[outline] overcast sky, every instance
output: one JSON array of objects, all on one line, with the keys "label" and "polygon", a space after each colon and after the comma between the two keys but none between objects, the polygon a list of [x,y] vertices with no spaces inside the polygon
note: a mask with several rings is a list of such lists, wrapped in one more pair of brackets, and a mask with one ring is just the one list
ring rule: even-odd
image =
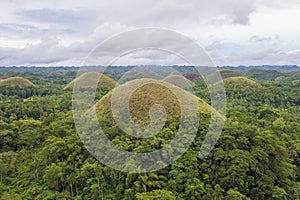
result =
[{"label": "overcast sky", "polygon": [[[42,1],[38,0],[1,0],[0,17],[0,66],[23,65],[36,65],[40,66],[59,65],[81,65],[88,54],[98,43],[111,36],[129,30],[145,27],[159,27],[174,30],[191,38],[205,49],[216,65],[226,65],[295,64],[300,65],[300,0],[192,0],[188,1],[172,0],[130,0],[126,1],[120,0],[87,0],[83,1],[63,0]],[[156,52],[144,52],[129,56],[120,63],[122,64],[164,64],[170,62],[165,54]]]}]

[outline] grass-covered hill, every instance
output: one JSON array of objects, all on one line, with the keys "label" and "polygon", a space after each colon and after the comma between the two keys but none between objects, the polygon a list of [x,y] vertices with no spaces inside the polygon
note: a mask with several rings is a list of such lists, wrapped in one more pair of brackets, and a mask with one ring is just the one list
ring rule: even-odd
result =
[{"label": "grass-covered hill", "polygon": [[78,82],[76,83],[81,85],[79,86],[83,88],[88,88],[92,87],[92,83],[96,81],[98,81],[98,88],[107,89],[111,89],[115,87],[116,85],[116,81],[115,81],[111,78],[103,74],[96,72],[86,72],[70,82],[70,83],[65,86],[64,89],[72,89],[74,85],[75,82]]},{"label": "grass-covered hill", "polygon": [[236,76],[238,77],[233,77],[227,78],[223,80],[225,87],[228,85],[230,85],[236,87],[244,88],[249,87],[253,87],[258,88],[256,87],[261,87],[260,83],[257,82],[246,77],[240,76]]},{"label": "grass-covered hill", "polygon": [[285,73],[274,70],[255,69],[251,69],[245,73],[246,76],[252,78],[259,80],[259,81],[274,80],[279,77],[283,76],[283,77],[287,75]]},{"label": "grass-covered hill", "polygon": [[187,73],[183,75],[186,77],[184,78],[188,78],[187,79],[192,81],[193,80],[197,80],[201,78],[200,74],[198,73]]},{"label": "grass-covered hill", "polygon": [[160,71],[153,71],[142,68],[137,70],[134,69],[127,72],[122,75],[118,81],[121,85],[122,84],[129,81],[137,79],[147,78],[160,79],[164,76],[158,72]]},{"label": "grass-covered hill", "polygon": [[239,72],[234,70],[221,70],[220,72],[222,79],[226,79],[227,78],[240,76],[243,75]]},{"label": "grass-covered hill", "polygon": [[291,82],[296,81],[300,81],[300,70],[298,71],[296,71],[288,73],[287,77],[283,80],[287,81],[293,81]]},{"label": "grass-covered hill", "polygon": [[[118,92],[124,92],[124,95],[120,94],[119,97],[124,97],[127,92],[126,88],[134,87],[136,86],[143,85],[133,92],[132,97],[131,95],[130,99],[129,107],[132,119],[139,119],[138,123],[147,124],[149,121],[149,111],[151,106],[156,104],[160,104],[165,108],[166,112],[169,117],[177,117],[181,111],[180,103],[178,100],[178,95],[186,100],[186,102],[191,103],[196,99],[199,103],[199,108],[200,112],[206,113],[210,113],[212,111],[216,112],[211,106],[201,99],[186,91],[181,88],[174,85],[166,82],[153,79],[146,79],[139,79],[128,82],[120,86],[123,90],[118,90]],[[111,100],[114,90],[112,90],[99,101],[96,105],[96,111],[98,114],[100,121],[103,119],[108,119],[108,121],[113,122],[111,114]],[[188,112],[193,112],[192,104]],[[188,106],[184,108],[189,108]],[[110,113],[109,115],[106,113]]]},{"label": "grass-covered hill", "polygon": [[195,83],[188,79],[183,76],[179,75],[170,75],[163,79],[163,81],[170,83],[179,87],[183,89],[191,89],[194,85],[195,87]]},{"label": "grass-covered hill", "polygon": [[243,75],[239,72],[234,70],[225,69],[223,70],[219,70],[219,72],[215,72],[208,76],[207,79],[210,80],[218,80],[219,75],[220,75],[222,79],[226,79],[228,78],[241,76]]},{"label": "grass-covered hill", "polygon": [[34,84],[32,82],[25,78],[21,77],[9,77],[11,78],[4,79],[0,79],[0,86],[10,86],[27,87],[34,86]]},{"label": "grass-covered hill", "polygon": [[222,83],[223,82],[225,89],[227,93],[232,91],[236,91],[237,93],[244,94],[254,94],[252,93],[261,91],[262,87],[262,85],[254,80],[248,78],[243,76],[236,76],[238,77],[233,77],[227,78],[222,81],[215,83],[215,87],[220,87]]},{"label": "grass-covered hill", "polygon": [[[262,85],[256,81],[243,76],[239,76],[237,77],[233,77],[227,78],[214,84],[214,87],[218,89],[223,89],[219,87],[224,87],[227,96],[227,100],[230,102],[231,100],[236,101],[240,103],[245,101],[241,101],[241,98],[242,99],[249,103],[256,104],[266,100],[268,100],[262,97],[266,95],[267,95],[269,91],[265,91],[268,90]],[[218,97],[218,95],[213,92],[212,95]]]},{"label": "grass-covered hill", "polygon": [[[157,80],[145,78],[131,81],[119,86],[107,94],[98,101],[93,109],[95,109],[101,127],[112,142],[119,147],[124,148],[129,151],[140,152],[150,152],[161,148],[169,143],[175,135],[182,119],[190,119],[188,128],[192,130],[198,125],[194,119],[195,114],[200,112],[200,119],[203,131],[208,125],[209,120],[211,117],[211,112],[213,112],[217,118],[223,117],[213,108],[203,100],[187,91],[172,84]],[[117,123],[112,110],[112,100],[114,97],[114,92],[119,92],[118,101],[122,102],[126,101],[123,98],[128,91],[126,88],[136,88],[136,86],[140,86],[131,94],[129,102],[129,109],[130,117],[135,124],[136,125],[146,128],[146,131],[132,126],[124,125],[125,131]],[[154,130],[159,131],[153,137],[145,139],[141,139],[128,135],[128,132],[136,133],[150,136]],[[121,114],[125,112],[124,106],[120,106],[117,115],[123,124],[128,124],[126,116]],[[165,111],[161,114],[161,110],[153,111],[159,114],[151,118],[152,109],[154,105],[159,105],[163,107]],[[147,126],[152,127],[148,131]],[[129,142],[131,145],[127,146]]]}]

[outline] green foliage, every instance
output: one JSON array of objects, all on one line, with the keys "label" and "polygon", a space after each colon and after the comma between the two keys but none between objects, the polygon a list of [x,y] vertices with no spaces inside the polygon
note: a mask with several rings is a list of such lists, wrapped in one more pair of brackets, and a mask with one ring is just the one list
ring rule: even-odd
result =
[{"label": "green foliage", "polygon": [[259,81],[274,80],[279,77],[283,77],[287,75],[285,73],[279,72],[275,70],[271,70],[257,69],[250,69],[250,70],[246,72],[246,76],[259,80]]},{"label": "green foliage", "polygon": [[249,200],[249,198],[245,198],[247,197],[236,190],[234,189],[230,189],[227,193],[226,197],[224,198],[227,200]]},{"label": "green foliage", "polygon": [[164,190],[155,190],[151,192],[141,193],[137,193],[136,196],[137,200],[178,200],[178,198],[172,194],[172,192]]},{"label": "green foliage", "polygon": [[[213,109],[201,98],[209,101],[209,95],[203,80],[194,78],[196,73],[188,67],[181,70],[193,79],[193,87],[197,97],[175,86],[178,91],[189,98],[197,98],[202,106],[201,121],[195,140],[186,153],[169,166],[154,172],[139,174],[118,172],[102,164],[92,157],[83,145],[75,129],[71,110],[72,100],[72,90],[62,90],[66,84],[75,78],[76,73],[75,68],[0,68],[0,76],[23,76],[33,81],[36,86],[27,88],[4,86],[0,88],[0,200],[15,199],[147,199],[191,199],[220,200],[300,199],[300,120],[298,72],[290,73],[280,73],[281,78],[273,76],[274,72],[265,73],[260,78],[262,82],[244,77],[228,77],[224,80],[228,99],[226,121],[222,134],[213,150],[203,159],[198,158],[198,153],[207,129],[210,118],[209,111]],[[148,119],[148,111],[152,103],[162,103],[170,115],[163,129],[151,139],[133,139],[127,135],[114,125],[109,112],[109,98],[111,94],[108,89],[99,93],[95,100],[102,98],[97,104],[102,122],[106,135],[121,148],[129,151],[142,152],[159,149],[173,138],[179,128],[178,113],[178,105],[171,94],[164,90],[164,94],[170,97],[165,100],[160,93],[162,89],[149,86],[143,88],[151,92],[147,93],[137,89],[131,105],[132,114],[142,118],[144,124]],[[133,67],[110,67],[107,72],[110,76],[119,78]],[[137,163],[129,161],[128,168]],[[138,104],[139,100],[143,100],[144,107]]]}]

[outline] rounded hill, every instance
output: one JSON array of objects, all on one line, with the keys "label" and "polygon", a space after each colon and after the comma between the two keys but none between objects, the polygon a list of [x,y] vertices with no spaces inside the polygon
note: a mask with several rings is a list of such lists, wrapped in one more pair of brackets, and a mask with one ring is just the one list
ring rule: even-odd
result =
[{"label": "rounded hill", "polygon": [[208,79],[214,80],[218,80],[219,75],[220,73],[220,75],[223,80],[229,78],[234,77],[238,77],[243,75],[240,72],[232,70],[220,70],[219,72],[215,72],[208,76]]},{"label": "rounded hill", "polygon": [[66,90],[67,89],[72,89],[75,83],[79,84],[79,87],[85,89],[93,87],[92,83],[98,81],[98,88],[103,89],[105,88],[110,90],[111,89],[115,87],[117,83],[111,78],[103,74],[96,72],[86,72],[73,80],[63,88]]},{"label": "rounded hill", "polygon": [[235,85],[239,87],[249,87],[253,86],[254,87],[261,87],[261,85],[257,82],[246,77],[240,76],[236,76],[238,77],[233,77],[227,78],[223,80],[226,87],[226,85]]},{"label": "rounded hill", "polygon": [[[181,108],[185,108],[185,113],[194,113],[195,104],[192,102],[198,102],[199,109],[200,113],[205,113],[218,112],[204,101],[187,91],[183,89],[172,84],[166,82],[153,79],[146,79],[139,79],[131,81],[119,86],[104,96],[101,100],[96,103],[95,107],[98,118],[100,122],[113,123],[113,116],[111,107],[112,103],[112,98],[114,94],[114,91],[121,93],[117,95],[121,99],[118,101],[123,102],[121,98],[125,96],[128,92],[127,87],[130,91],[130,88],[136,88],[136,86],[140,86],[131,94],[129,102],[129,109],[130,115],[132,119],[135,123],[142,124],[147,124],[150,122],[149,111],[151,112],[151,107],[154,105],[159,105],[163,106],[167,114],[167,118],[171,118],[178,119],[181,113]],[[116,91],[119,87],[123,88],[117,91]],[[183,97],[184,101],[181,100]]]},{"label": "rounded hill", "polygon": [[177,86],[178,87],[179,87],[186,90],[191,90],[194,85],[195,87],[195,83],[189,80],[183,76],[179,75],[170,75],[163,79],[163,81],[170,83]]},{"label": "rounded hill", "polygon": [[284,73],[276,71],[277,70],[269,70],[259,69],[253,68],[255,69],[250,69],[247,73],[246,71],[246,76],[256,79],[260,81],[274,80],[279,77],[284,77],[285,75]]},{"label": "rounded hill", "polygon": [[214,96],[218,94],[214,92],[214,90],[219,91],[217,90],[221,88],[219,87],[224,87],[228,98],[230,99],[235,98],[239,98],[243,97],[244,98],[248,100],[246,101],[257,101],[257,97],[262,95],[266,92],[264,87],[259,83],[246,77],[240,76],[238,77],[233,77],[227,78],[214,84],[213,87],[212,92],[213,90],[212,94],[210,94]]},{"label": "rounded hill", "polygon": [[6,79],[1,79],[0,82],[0,86],[11,86],[26,87],[30,87],[35,85],[32,82],[25,78],[21,77],[11,77]]},{"label": "rounded hill", "polygon": [[227,78],[225,79],[216,83],[215,82],[215,87],[216,86],[220,85],[222,81],[225,87],[225,89],[236,88],[246,89],[247,88],[260,88],[262,87],[261,84],[253,80],[243,76],[236,76],[238,77],[233,77]]},{"label": "rounded hill", "polygon": [[136,70],[131,70],[123,74],[121,78],[117,81],[121,84],[137,79],[149,78],[156,79],[160,79],[164,77],[159,73],[156,71],[152,71],[147,69],[141,68],[140,68]]},{"label": "rounded hill", "polygon": [[232,70],[221,70],[220,72],[222,79],[224,79],[234,77],[242,76],[242,74],[240,72]]}]

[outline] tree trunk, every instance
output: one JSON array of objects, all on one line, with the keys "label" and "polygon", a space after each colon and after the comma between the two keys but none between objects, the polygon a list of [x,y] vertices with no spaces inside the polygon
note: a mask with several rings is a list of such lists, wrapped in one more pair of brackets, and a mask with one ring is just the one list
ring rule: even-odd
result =
[{"label": "tree trunk", "polygon": [[72,183],[70,183],[71,195],[73,198],[73,187]]}]

